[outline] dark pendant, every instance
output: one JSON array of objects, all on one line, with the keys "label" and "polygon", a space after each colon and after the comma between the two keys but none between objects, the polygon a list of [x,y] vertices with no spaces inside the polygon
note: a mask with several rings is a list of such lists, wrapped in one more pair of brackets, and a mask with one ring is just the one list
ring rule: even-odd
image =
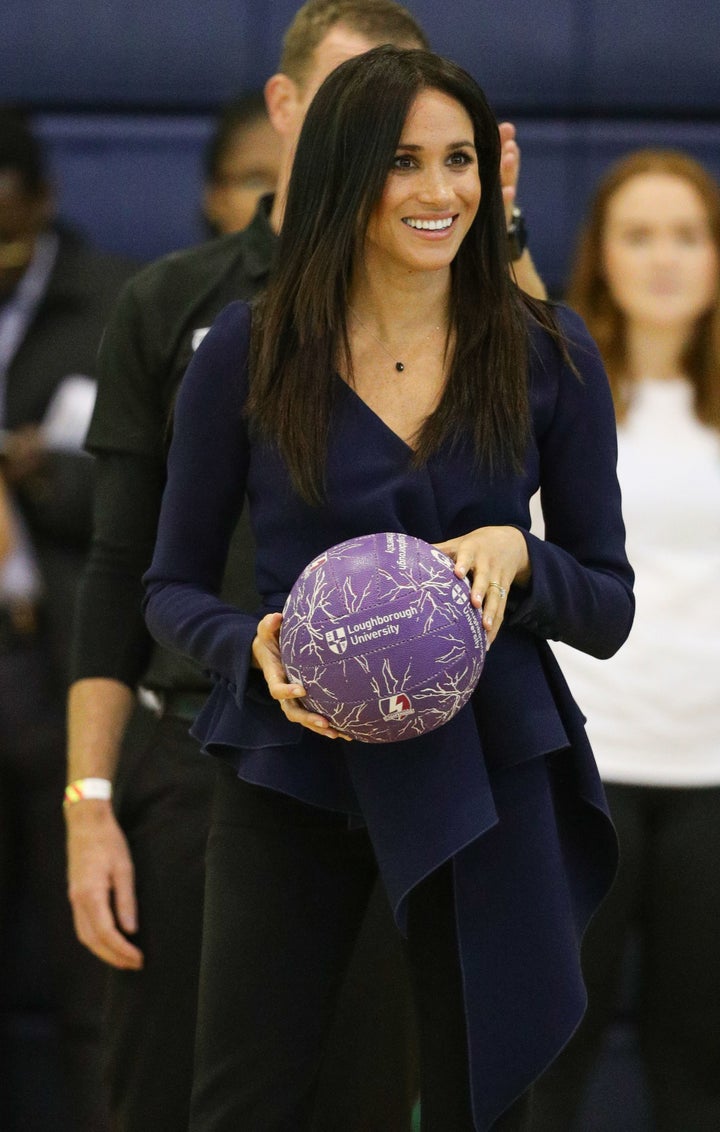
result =
[{"label": "dark pendant", "polygon": [[395,363],[395,368],[397,372],[403,372],[405,367],[403,363],[399,361]]}]

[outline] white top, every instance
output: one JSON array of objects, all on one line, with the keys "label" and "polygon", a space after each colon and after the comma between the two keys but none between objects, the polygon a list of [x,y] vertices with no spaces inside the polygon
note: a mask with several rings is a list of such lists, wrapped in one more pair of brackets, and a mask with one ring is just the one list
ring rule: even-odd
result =
[{"label": "white top", "polygon": [[666,786],[720,785],[720,434],[700,424],[692,412],[692,390],[688,383],[680,379],[641,381],[629,416],[619,429],[619,478],[622,489],[628,556],[636,574],[636,616],[628,641],[611,660],[598,661],[562,644],[552,644],[575,698],[588,719],[588,732],[602,777],[607,781]]}]

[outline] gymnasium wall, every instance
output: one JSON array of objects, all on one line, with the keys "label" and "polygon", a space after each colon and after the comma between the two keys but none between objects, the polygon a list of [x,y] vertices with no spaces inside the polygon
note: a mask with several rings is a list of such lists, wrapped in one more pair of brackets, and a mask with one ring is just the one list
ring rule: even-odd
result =
[{"label": "gymnasium wall", "polygon": [[[295,0],[153,0],[3,0],[3,35],[0,39],[0,99],[31,108],[49,151],[63,215],[81,226],[101,247],[146,259],[200,240],[203,234],[198,212],[202,151],[216,108],[228,97],[258,87],[276,69],[282,32],[298,6]],[[515,121],[522,150],[521,200],[527,216],[534,255],[553,292],[561,292],[576,229],[592,184],[611,159],[642,144],[681,146],[702,160],[720,177],[720,4],[715,0],[693,0],[682,7],[667,0],[504,0],[500,4],[484,0],[410,0],[409,7],[426,29],[435,48],[467,67],[481,83],[499,117]]]}]

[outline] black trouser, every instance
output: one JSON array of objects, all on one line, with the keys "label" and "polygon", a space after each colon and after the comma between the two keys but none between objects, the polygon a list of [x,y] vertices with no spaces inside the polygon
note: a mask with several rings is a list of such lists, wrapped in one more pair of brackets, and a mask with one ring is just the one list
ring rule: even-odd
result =
[{"label": "black trouser", "polygon": [[142,971],[110,970],[105,1027],[106,1055],[114,1128],[119,1132],[180,1132],[187,1128],[192,1073],[204,877],[204,856],[214,775],[214,761],[203,758],[188,733],[189,722],[169,715],[160,720],[138,708],[125,737],[116,790],[118,816],[129,842],[135,870],[139,929],[135,940],[145,953]]},{"label": "black trouser", "polygon": [[641,976],[638,991],[637,1021],[657,1132],[716,1132],[720,1127],[720,788],[674,789],[608,785],[607,794],[620,842],[620,865],[615,885],[589,928],[583,949],[583,964],[590,1003],[584,1021],[567,1048],[537,1085],[533,1130],[540,1132],[564,1132],[571,1127],[604,1033],[616,1011],[627,943],[631,931],[639,931]]},{"label": "black trouser", "polygon": [[5,1132],[101,1132],[109,1126],[101,1065],[101,1019],[106,967],[76,940],[67,893],[64,820],[61,805],[66,776],[64,694],[51,676],[46,643],[42,633],[0,637],[0,1127]]},{"label": "black trouser", "polygon": [[[217,761],[201,755],[196,742],[188,735],[188,722],[169,715],[158,721],[138,710],[125,742],[117,793],[120,819],[128,837],[135,865],[139,907],[138,942],[146,954],[142,972],[111,972],[106,1030],[113,1111],[118,1132],[181,1132],[187,1127],[196,1016],[204,878],[204,859]],[[388,908],[379,889],[373,896],[350,972],[341,990],[340,1006],[320,1076],[314,1131],[372,1132],[371,1114],[383,1108],[398,1128],[407,1129],[418,1086],[411,1002],[401,953]],[[235,863],[242,877],[247,863],[238,858]]]},{"label": "black trouser", "polygon": [[[229,769],[219,774],[209,843],[196,1069],[191,1126],[196,1132],[303,1132],[311,1127],[320,1064],[327,1042],[335,1002],[378,872],[365,830],[349,831],[345,818],[238,780]],[[410,898],[408,954],[419,1009],[423,1076],[423,1132],[472,1132],[464,1013],[452,904],[450,867],[438,871]],[[380,1104],[363,1118],[362,1132],[405,1132],[409,1116]],[[346,1132],[347,1125],[336,1116],[323,1123],[322,1132]],[[523,1128],[509,1116],[498,1127]],[[368,992],[372,992],[375,972],[366,973]],[[384,1041],[380,1018],[376,1043]],[[369,1077],[359,1084],[373,1088]]]}]

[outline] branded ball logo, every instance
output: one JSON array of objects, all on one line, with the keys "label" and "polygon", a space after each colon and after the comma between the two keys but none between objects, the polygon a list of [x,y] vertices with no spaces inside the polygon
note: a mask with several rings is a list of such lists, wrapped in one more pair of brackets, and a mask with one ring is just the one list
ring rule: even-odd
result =
[{"label": "branded ball logo", "polygon": [[379,708],[382,715],[383,719],[387,721],[404,719],[406,716],[414,714],[414,710],[410,697],[404,694],[399,694],[379,701]]},{"label": "branded ball logo", "polygon": [[311,562],[306,569],[310,572],[315,570],[324,565],[327,561],[327,554],[323,553]]},{"label": "branded ball logo", "polygon": [[331,651],[339,656],[347,650],[347,640],[344,628],[339,628],[325,632],[325,638]]},{"label": "branded ball logo", "polygon": [[486,643],[480,612],[471,605],[468,581],[456,578],[451,558],[421,540],[394,531],[352,538],[320,554],[302,571],[285,603],[280,639],[281,655],[288,679],[301,683],[306,691],[305,706],[325,716],[340,730],[363,742],[380,743],[412,738],[445,724],[468,702],[484,665]]}]

